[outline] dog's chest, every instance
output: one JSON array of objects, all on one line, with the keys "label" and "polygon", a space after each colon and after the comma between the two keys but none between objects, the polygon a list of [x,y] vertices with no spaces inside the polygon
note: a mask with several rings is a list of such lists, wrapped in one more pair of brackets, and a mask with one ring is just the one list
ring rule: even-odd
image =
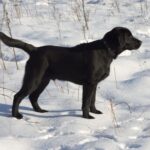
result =
[{"label": "dog's chest", "polygon": [[98,82],[105,79],[109,74],[110,70],[110,65],[112,61],[113,60],[107,57],[105,57],[105,55],[97,53],[94,53],[91,59],[91,61],[88,67],[89,67],[88,70],[89,75],[92,81],[97,82]]}]

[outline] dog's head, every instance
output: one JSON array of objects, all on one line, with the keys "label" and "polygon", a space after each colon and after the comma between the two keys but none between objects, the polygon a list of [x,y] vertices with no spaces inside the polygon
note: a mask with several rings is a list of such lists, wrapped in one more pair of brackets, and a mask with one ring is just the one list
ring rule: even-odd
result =
[{"label": "dog's head", "polygon": [[142,42],[133,36],[129,29],[122,27],[116,27],[110,31],[109,32],[105,34],[103,39],[107,48],[109,48],[115,55],[115,57],[125,50],[133,50],[137,49],[141,46]]}]

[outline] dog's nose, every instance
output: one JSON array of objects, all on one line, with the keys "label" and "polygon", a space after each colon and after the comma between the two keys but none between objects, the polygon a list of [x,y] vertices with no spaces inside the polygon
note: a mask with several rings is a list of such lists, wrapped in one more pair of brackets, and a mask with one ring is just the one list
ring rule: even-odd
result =
[{"label": "dog's nose", "polygon": [[142,41],[140,40],[138,40],[138,47],[140,47],[142,43]]},{"label": "dog's nose", "polygon": [[140,45],[143,43],[141,42],[143,41],[139,40]]}]

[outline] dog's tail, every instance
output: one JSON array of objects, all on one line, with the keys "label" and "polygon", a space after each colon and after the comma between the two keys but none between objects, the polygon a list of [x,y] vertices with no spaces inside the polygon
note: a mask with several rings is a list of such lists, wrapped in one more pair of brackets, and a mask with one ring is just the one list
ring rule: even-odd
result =
[{"label": "dog's tail", "polygon": [[0,34],[0,40],[4,41],[2,42],[11,47],[14,47],[22,49],[30,55],[36,50],[36,47],[30,44],[24,42],[20,40],[11,38],[12,37],[9,37],[3,33],[1,31]]}]

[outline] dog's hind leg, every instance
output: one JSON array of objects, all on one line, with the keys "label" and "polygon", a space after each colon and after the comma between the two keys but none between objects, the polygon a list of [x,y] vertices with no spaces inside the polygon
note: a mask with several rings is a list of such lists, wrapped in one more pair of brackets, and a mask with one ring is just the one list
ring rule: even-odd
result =
[{"label": "dog's hind leg", "polygon": [[48,84],[50,80],[51,79],[44,77],[46,78],[43,78],[40,84],[37,89],[30,94],[29,98],[34,110],[37,112],[40,112],[43,113],[48,111],[41,109],[37,101],[38,101],[38,98],[40,95],[44,90]]},{"label": "dog's hind leg", "polygon": [[22,99],[28,95],[28,91],[22,88],[17,94],[15,94],[12,108],[12,116],[18,118],[16,119],[21,119],[23,116],[19,113],[18,108],[19,110],[19,105]]},{"label": "dog's hind leg", "polygon": [[19,104],[21,103],[22,99],[29,95],[34,91],[35,91],[40,84],[43,77],[45,73],[46,68],[47,70],[48,63],[43,60],[42,62],[37,60],[36,65],[34,61],[29,60],[27,63],[25,71],[25,74],[22,87],[21,89],[14,97],[13,105],[12,110],[12,116],[18,118],[16,119],[21,119],[23,116],[20,114],[18,108],[19,110]]}]

